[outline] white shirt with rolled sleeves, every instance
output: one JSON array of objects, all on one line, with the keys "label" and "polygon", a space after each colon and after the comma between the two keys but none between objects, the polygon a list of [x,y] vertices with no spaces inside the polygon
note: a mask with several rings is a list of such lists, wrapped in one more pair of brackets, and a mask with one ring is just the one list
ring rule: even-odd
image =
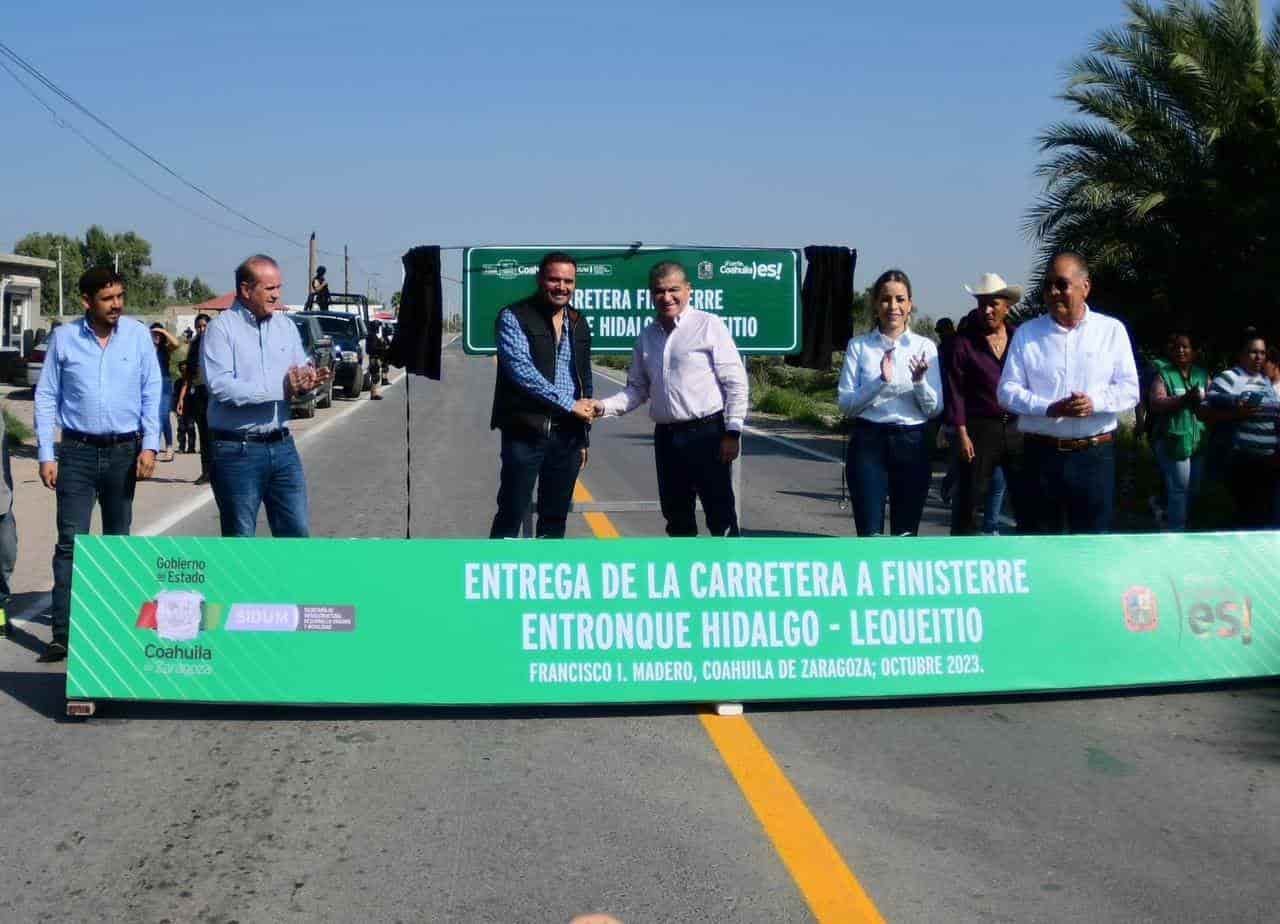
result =
[{"label": "white shirt with rolled sleeves", "polygon": [[[869,422],[908,426],[922,424],[942,411],[942,386],[936,345],[926,337],[906,331],[896,341],[876,330],[849,340],[837,388],[837,403],[844,416],[860,418]],[[918,383],[912,380],[910,365],[914,358],[922,355],[929,365],[924,377]],[[881,374],[882,359],[888,350],[893,350],[893,380],[886,383]]]},{"label": "white shirt with rolled sleeves", "polygon": [[670,335],[656,319],[645,326],[636,343],[626,385],[623,390],[602,401],[605,416],[621,416],[649,400],[651,416],[655,423],[662,424],[700,419],[724,411],[726,430],[741,432],[748,408],[748,378],[742,359],[727,327],[718,316],[698,309],[688,308],[678,316]]},{"label": "white shirt with rolled sleeves", "polygon": [[[1023,432],[1065,439],[1085,439],[1115,430],[1119,414],[1135,408],[1139,399],[1139,381],[1130,341],[1123,323],[1086,307],[1082,321],[1072,329],[1062,327],[1049,315],[1043,315],[1021,325],[1010,343],[997,394],[1000,405],[1018,416],[1018,429]],[[1087,417],[1048,418],[1045,411],[1053,403],[1075,392],[1085,393],[1093,401],[1094,413]]]}]

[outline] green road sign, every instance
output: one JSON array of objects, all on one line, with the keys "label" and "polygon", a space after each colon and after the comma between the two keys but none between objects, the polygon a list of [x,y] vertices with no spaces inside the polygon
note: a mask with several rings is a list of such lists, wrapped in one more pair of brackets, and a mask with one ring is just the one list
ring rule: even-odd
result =
[{"label": "green road sign", "polygon": [[465,352],[479,354],[496,352],[494,324],[500,309],[534,293],[537,265],[544,254],[556,249],[571,253],[579,263],[574,306],[585,315],[592,328],[594,351],[607,353],[629,353],[642,329],[654,317],[648,291],[648,272],[657,261],[676,260],[687,269],[693,289],[692,305],[722,317],[743,354],[792,353],[800,349],[799,252],[787,249],[691,249],[604,247],[566,247],[550,245],[475,247],[464,251],[463,341]]},{"label": "green road sign", "polygon": [[1179,683],[1280,675],[1280,533],[1140,536],[853,539],[647,539],[539,541],[435,540],[260,540],[81,536],[76,539],[67,694],[69,698],[325,704],[540,704],[789,700],[977,694]]}]

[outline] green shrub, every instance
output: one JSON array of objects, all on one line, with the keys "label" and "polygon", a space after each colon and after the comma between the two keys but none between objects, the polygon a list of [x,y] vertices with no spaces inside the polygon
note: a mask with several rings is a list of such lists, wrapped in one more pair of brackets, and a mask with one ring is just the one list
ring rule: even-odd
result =
[{"label": "green shrub", "polygon": [[13,415],[6,407],[3,411],[6,435],[8,439],[18,443],[25,443],[32,439],[34,435],[32,428],[23,421]]}]

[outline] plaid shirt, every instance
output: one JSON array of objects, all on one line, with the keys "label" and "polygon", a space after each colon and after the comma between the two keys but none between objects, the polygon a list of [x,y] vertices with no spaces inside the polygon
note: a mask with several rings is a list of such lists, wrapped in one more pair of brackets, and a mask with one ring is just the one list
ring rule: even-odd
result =
[{"label": "plaid shirt", "polygon": [[528,339],[516,318],[510,311],[504,311],[499,315],[497,345],[498,360],[507,376],[517,385],[531,394],[571,413],[575,400],[580,397],[572,372],[572,354],[571,327],[566,317],[556,356],[554,384],[546,379],[533,364]]}]

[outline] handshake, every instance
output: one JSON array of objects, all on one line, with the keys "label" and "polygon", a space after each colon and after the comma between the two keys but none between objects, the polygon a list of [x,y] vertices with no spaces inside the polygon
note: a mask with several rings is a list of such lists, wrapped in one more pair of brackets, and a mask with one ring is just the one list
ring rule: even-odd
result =
[{"label": "handshake", "polygon": [[578,419],[588,423],[597,418],[604,416],[604,407],[603,402],[593,399],[579,399],[575,401],[572,411],[573,415]]}]

